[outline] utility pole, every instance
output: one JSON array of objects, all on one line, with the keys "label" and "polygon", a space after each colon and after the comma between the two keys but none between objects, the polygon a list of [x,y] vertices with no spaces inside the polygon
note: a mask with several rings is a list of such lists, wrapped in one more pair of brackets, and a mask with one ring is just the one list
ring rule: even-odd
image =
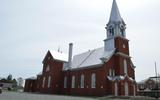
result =
[{"label": "utility pole", "polygon": [[155,68],[156,80],[156,85],[157,83],[157,65],[155,61]]},{"label": "utility pole", "polygon": [[156,77],[156,81],[155,86],[156,84],[155,93],[155,98],[159,98],[159,91],[158,82],[157,77],[158,79],[157,72],[157,65],[155,61],[155,71]]}]

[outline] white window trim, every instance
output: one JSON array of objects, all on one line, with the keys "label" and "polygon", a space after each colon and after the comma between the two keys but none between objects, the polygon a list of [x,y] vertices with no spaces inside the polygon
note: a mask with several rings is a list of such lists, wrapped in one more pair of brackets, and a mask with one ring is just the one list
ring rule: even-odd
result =
[{"label": "white window trim", "polygon": [[116,81],[114,85],[115,86],[115,90],[114,93],[115,91],[115,96],[118,96],[118,85]]},{"label": "white window trim", "polygon": [[109,76],[112,76],[112,69],[109,69]]},{"label": "white window trim", "polygon": [[50,65],[47,65],[46,70],[46,72],[50,70]]},{"label": "white window trim", "polygon": [[113,69],[109,69],[109,76],[114,77],[115,75],[115,70]]},{"label": "white window trim", "polygon": [[112,73],[113,78],[115,75],[115,70],[113,68]]},{"label": "white window trim", "polygon": [[64,79],[64,88],[67,88],[67,76],[65,76]]},{"label": "white window trim", "polygon": [[136,87],[137,86],[133,85],[133,91],[135,97],[136,95]]},{"label": "white window trim", "polygon": [[75,76],[72,76],[72,88],[75,88]]},{"label": "white window trim", "polygon": [[91,78],[91,88],[96,88],[96,74],[94,73],[92,73]]},{"label": "white window trim", "polygon": [[126,81],[124,86],[125,90],[125,96],[128,96],[129,94],[129,90],[128,87],[129,89],[128,84]]},{"label": "white window trim", "polygon": [[125,44],[123,44],[123,48],[126,48]]},{"label": "white window trim", "polygon": [[84,88],[84,75],[82,74],[80,79],[81,79],[80,83],[80,87],[83,88]]},{"label": "white window trim", "polygon": [[128,75],[127,62],[125,58],[124,61],[124,74]]},{"label": "white window trim", "polygon": [[49,76],[48,79],[48,88],[50,88],[51,84],[51,76]]},{"label": "white window trim", "polygon": [[43,77],[43,81],[42,85],[43,89],[45,86],[45,77]]}]

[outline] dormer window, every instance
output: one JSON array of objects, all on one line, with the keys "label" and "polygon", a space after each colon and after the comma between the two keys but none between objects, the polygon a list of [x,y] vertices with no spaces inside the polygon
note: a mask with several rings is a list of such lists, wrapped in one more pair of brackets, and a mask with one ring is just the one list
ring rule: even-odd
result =
[{"label": "dormer window", "polygon": [[46,70],[46,72],[50,70],[50,65],[47,65]]}]

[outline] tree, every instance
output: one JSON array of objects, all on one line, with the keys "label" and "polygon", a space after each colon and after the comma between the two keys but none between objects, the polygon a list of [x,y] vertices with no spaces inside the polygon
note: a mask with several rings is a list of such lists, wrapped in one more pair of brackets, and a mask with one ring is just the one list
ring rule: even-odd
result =
[{"label": "tree", "polygon": [[12,75],[10,73],[7,78],[7,81],[10,82],[12,81]]},{"label": "tree", "polygon": [[17,83],[16,79],[13,79],[12,81],[14,89],[16,86],[17,88]]},{"label": "tree", "polygon": [[5,82],[3,83],[9,82],[4,78],[3,77],[0,81],[1,82]]}]

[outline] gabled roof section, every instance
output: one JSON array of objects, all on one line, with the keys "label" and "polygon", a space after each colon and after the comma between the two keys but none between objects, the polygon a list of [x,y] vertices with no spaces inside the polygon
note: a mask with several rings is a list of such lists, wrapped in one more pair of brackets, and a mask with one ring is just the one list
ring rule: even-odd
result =
[{"label": "gabled roof section", "polygon": [[143,84],[148,80],[150,79],[148,78],[143,80],[142,80],[136,83],[140,84]]},{"label": "gabled roof section", "polygon": [[48,56],[50,53],[52,57],[55,61],[56,60],[64,62],[68,62],[68,55],[64,53],[52,50],[49,50],[46,55],[43,61],[44,64],[45,58],[46,60]]},{"label": "gabled roof section", "polygon": [[51,50],[48,52],[50,52],[53,58],[53,59],[65,62],[68,62],[68,55],[64,53],[59,52]]},{"label": "gabled roof section", "polygon": [[108,51],[104,51],[104,47],[103,47],[101,48],[100,48],[88,51],[89,52],[85,52],[81,54],[76,55],[73,57],[72,66],[70,67],[75,68],[80,68],[92,66],[103,64],[103,60],[102,62],[101,58],[105,58],[106,60],[111,57],[114,53],[115,50]]},{"label": "gabled roof section", "polygon": [[40,72],[36,75],[38,76],[42,75],[42,72]]},{"label": "gabled roof section", "polygon": [[120,14],[116,1],[117,0],[113,0],[112,8],[110,16],[109,22],[123,22],[123,21]]},{"label": "gabled roof section", "polygon": [[[150,77],[148,78],[143,80],[137,83],[140,84],[144,84],[148,81],[151,80],[155,82],[158,81],[156,82],[160,83],[160,77]],[[157,79],[156,80],[156,78],[157,78]]]}]

